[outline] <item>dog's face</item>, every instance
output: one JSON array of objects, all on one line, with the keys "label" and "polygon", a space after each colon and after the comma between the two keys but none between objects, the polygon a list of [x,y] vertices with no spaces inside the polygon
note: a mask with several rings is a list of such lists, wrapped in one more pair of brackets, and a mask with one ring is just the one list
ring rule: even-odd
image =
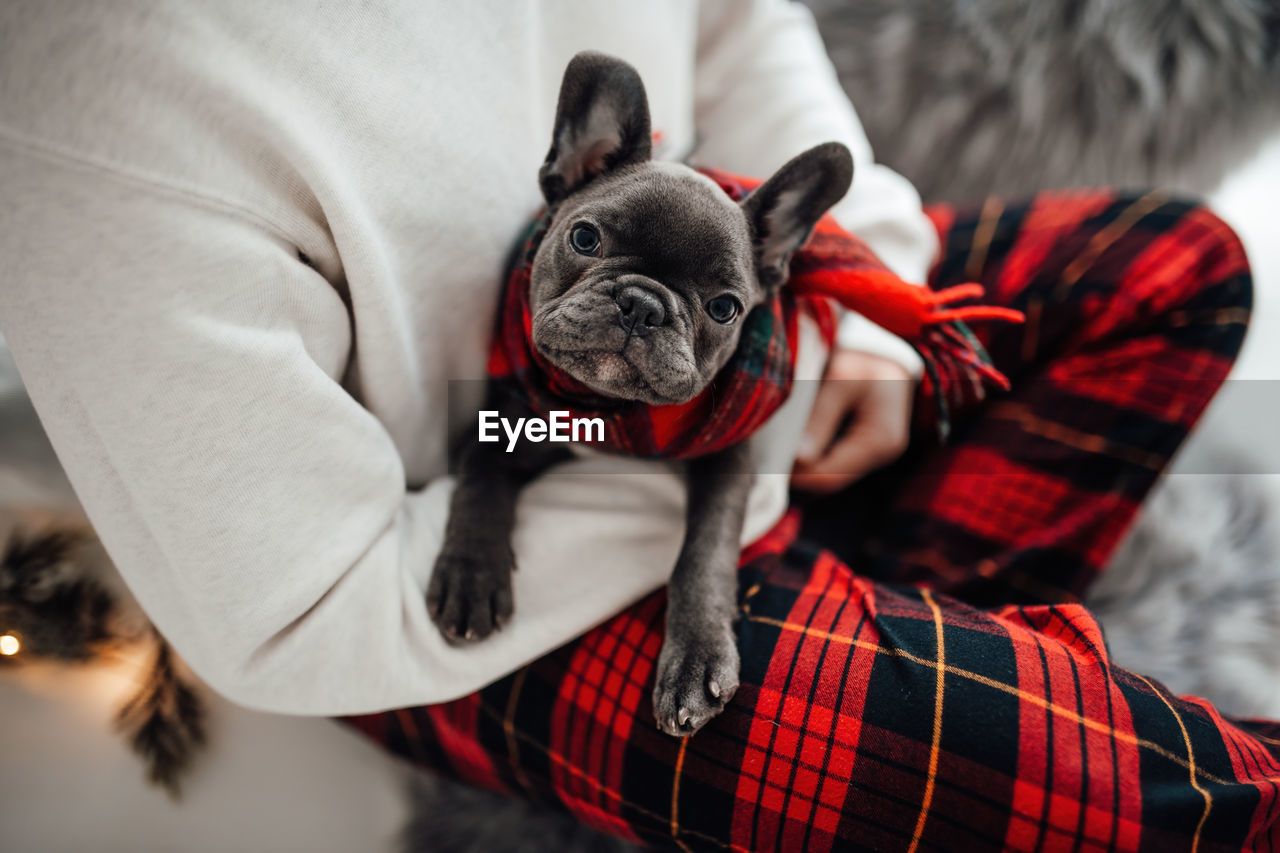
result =
[{"label": "dog's face", "polygon": [[533,345],[543,357],[600,395],[661,405],[685,402],[698,394],[722,368],[736,349],[744,316],[785,282],[790,255],[803,243],[819,217],[847,191],[852,175],[852,160],[845,146],[829,142],[793,159],[739,205],[712,181],[684,165],[651,161],[648,105],[638,73],[623,61],[587,52],[570,61],[562,85],[552,145],[539,178],[553,218],[533,263],[530,297]]},{"label": "dog's face", "polygon": [[561,203],[533,265],[532,278],[533,343],[542,355],[599,394],[660,404],[683,402],[695,396],[726,363],[737,344],[743,318],[764,296],[754,269],[751,237],[743,212],[713,181],[682,165],[648,162],[594,182]]}]

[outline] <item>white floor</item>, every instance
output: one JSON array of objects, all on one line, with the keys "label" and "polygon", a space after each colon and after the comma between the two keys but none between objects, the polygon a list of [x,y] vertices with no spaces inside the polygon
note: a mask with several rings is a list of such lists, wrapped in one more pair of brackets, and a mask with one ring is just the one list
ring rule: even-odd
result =
[{"label": "white floor", "polygon": [[[267,716],[214,701],[210,749],[191,776],[185,799],[178,805],[143,783],[138,764],[109,729],[110,717],[135,677],[131,665],[79,669],[40,667],[0,675],[0,850],[10,853],[193,851],[296,851],[345,853],[389,849],[406,812],[401,796],[403,769],[347,731],[326,720]],[[1274,210],[1280,191],[1280,142],[1279,138],[1253,162],[1246,165],[1213,196],[1215,208],[1241,233],[1250,254],[1258,283],[1255,325],[1233,378],[1178,467],[1187,477],[1204,470],[1199,451],[1209,444],[1228,443],[1251,455],[1280,498],[1280,441],[1275,440],[1280,404],[1280,378],[1280,230]],[[42,489],[29,481],[37,452],[7,432],[0,448],[0,477],[26,478],[33,494]],[[54,490],[40,497],[55,503],[65,496]],[[0,410],[0,430],[13,427]],[[0,364],[0,404],[6,376]]]}]

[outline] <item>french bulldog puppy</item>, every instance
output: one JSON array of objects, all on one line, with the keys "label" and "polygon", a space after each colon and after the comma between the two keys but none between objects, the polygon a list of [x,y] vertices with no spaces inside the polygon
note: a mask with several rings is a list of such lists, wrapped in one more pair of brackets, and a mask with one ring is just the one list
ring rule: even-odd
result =
[{"label": "french bulldog puppy", "polygon": [[[854,169],[849,151],[839,143],[822,144],[794,158],[740,204],[731,200],[713,181],[684,165],[652,161],[649,111],[643,83],[634,68],[617,58],[589,52],[574,56],[564,74],[550,149],[538,177],[553,219],[533,262],[531,282],[532,344],[543,357],[601,396],[658,405],[688,402],[726,365],[738,342],[744,316],[786,283],[791,254],[804,243],[818,219],[848,191]],[[687,530],[670,582],[665,638],[658,663],[653,708],[659,726],[674,737],[692,734],[723,709],[738,687],[739,657],[735,642],[736,572],[752,468],[746,444],[687,462],[688,495]],[[513,613],[511,533],[519,490],[549,467],[570,457],[564,445],[523,441],[514,448],[475,440],[462,452],[444,541],[425,597],[431,618],[452,642],[479,641],[501,627]],[[529,414],[492,382],[487,407],[512,420]]]}]

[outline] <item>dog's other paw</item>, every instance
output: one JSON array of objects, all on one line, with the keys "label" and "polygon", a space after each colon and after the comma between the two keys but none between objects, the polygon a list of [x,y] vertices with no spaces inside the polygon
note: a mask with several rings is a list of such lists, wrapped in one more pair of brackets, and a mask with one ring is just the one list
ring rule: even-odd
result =
[{"label": "dog's other paw", "polygon": [[740,661],[733,630],[727,626],[722,630],[714,630],[683,638],[668,635],[659,656],[653,699],[655,718],[660,729],[673,736],[684,737],[692,734],[721,712],[734,694],[738,686]]},{"label": "dog's other paw", "polygon": [[455,644],[480,641],[502,627],[513,614],[512,576],[514,558],[509,548],[482,547],[478,548],[452,547],[447,541],[435,564],[426,595],[428,613],[446,639]]}]

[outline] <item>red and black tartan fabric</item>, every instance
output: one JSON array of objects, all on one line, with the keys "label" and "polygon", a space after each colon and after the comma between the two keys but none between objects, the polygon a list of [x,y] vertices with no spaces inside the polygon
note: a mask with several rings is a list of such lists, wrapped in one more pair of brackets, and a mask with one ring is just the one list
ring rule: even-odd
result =
[{"label": "red and black tartan fabric", "polygon": [[1250,281],[1242,248],[1227,227],[1203,208],[1163,197],[1084,192],[1046,193],[1018,206],[991,201],[976,211],[930,210],[945,247],[931,287],[977,278],[995,302],[1027,312],[1025,326],[993,326],[978,333],[1014,389],[959,414],[953,441],[941,447],[923,435],[900,463],[838,496],[797,509],[743,555],[740,584],[741,687],[723,714],[690,739],[676,740],[656,730],[651,710],[652,673],[662,637],[665,596],[657,592],[582,637],[473,695],[448,703],[349,719],[360,730],[415,763],[568,811],[593,826],[655,846],[687,850],[1280,850],[1280,723],[1227,719],[1202,699],[1176,697],[1158,684],[1112,665],[1099,626],[1077,601],[1121,537],[1142,499],[1222,381],[1242,341],[1250,305]]}]

